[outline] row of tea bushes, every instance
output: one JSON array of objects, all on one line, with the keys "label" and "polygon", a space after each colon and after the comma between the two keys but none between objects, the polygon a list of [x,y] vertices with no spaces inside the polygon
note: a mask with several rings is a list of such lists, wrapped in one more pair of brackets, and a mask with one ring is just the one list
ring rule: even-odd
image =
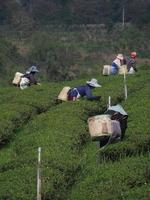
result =
[{"label": "row of tea bushes", "polygon": [[149,165],[150,157],[149,155],[141,156],[143,155],[135,157],[127,158],[120,160],[120,162],[110,163],[94,163],[89,170],[87,166],[87,171],[84,176],[84,179],[79,181],[77,185],[74,186],[67,199],[72,200],[97,200],[101,199],[104,200],[113,199],[111,200],[127,199],[134,200],[132,199],[141,200],[149,200],[149,186],[150,184],[149,179],[150,169]]},{"label": "row of tea bushes", "polygon": [[128,130],[127,128],[125,139],[121,142],[117,144],[109,146],[105,149],[100,154],[104,159],[108,159],[115,160],[120,158],[121,157],[134,155],[142,152],[146,152],[149,151],[150,145],[150,138],[149,121],[149,117],[150,103],[149,105],[150,91],[148,83],[144,88],[135,93],[132,94],[129,98],[123,105],[124,107],[128,112],[129,117],[128,122]]},{"label": "row of tea bushes", "polygon": [[[0,101],[1,105],[0,122],[0,143],[5,142],[5,143],[9,140],[16,129],[20,127],[31,118],[37,114],[47,111],[50,107],[55,106],[55,98],[56,100],[58,94],[62,87],[64,85],[68,84],[72,86],[77,84],[84,84],[86,80],[78,80],[80,81],[76,81],[59,84],[53,83],[49,84],[45,84],[41,86],[33,86],[23,91],[18,88],[14,87],[8,88],[0,88]],[[110,85],[108,80],[105,80],[103,77],[104,86],[107,82],[108,81],[108,85]],[[107,90],[106,90],[103,95],[104,96],[105,96],[105,92],[107,92]]]},{"label": "row of tea bushes", "polygon": [[[41,146],[43,151],[42,156],[43,164],[42,162],[43,180],[43,191],[42,196],[45,196],[45,199],[65,199],[66,192],[68,188],[72,185],[75,180],[76,176],[80,170],[80,160],[79,151],[83,144],[88,138],[88,137],[85,125],[79,116],[82,111],[79,107],[78,101],[77,103],[63,103],[52,109],[48,112],[38,116],[27,125],[19,132],[11,143],[9,147],[9,152],[7,152],[7,160],[3,155],[6,154],[6,149],[2,149],[1,153],[3,158],[3,163],[1,163],[0,172],[0,183],[5,185],[0,192],[0,199],[4,199],[9,196],[10,199],[11,195],[11,192],[6,192],[16,184],[18,178],[24,180],[21,186],[20,183],[14,188],[15,194],[13,195],[15,199],[21,199],[21,195],[23,194],[23,199],[30,199],[34,199],[36,193],[31,189],[34,187],[36,188],[35,180],[36,172],[36,151],[39,145]],[[30,198],[26,193],[26,189],[22,191],[22,185],[24,184],[30,194]],[[32,173],[27,174],[26,172],[28,168],[32,168]],[[27,185],[28,179],[30,184]]]},{"label": "row of tea bushes", "polygon": [[[51,106],[56,105],[54,100],[57,96],[62,86],[68,84],[72,86],[80,84],[84,84],[87,80],[81,80],[79,81],[75,81],[59,84],[53,83],[42,86],[33,86],[23,91],[18,88],[14,87],[8,88],[0,88],[0,94],[1,98],[0,99],[2,113],[1,111],[0,116],[0,143],[5,142],[10,139],[15,130],[20,127],[31,118],[36,114],[47,111]],[[100,77],[99,79],[102,84],[102,88],[94,93],[102,95],[102,100],[105,100],[106,105],[107,103],[105,97],[112,96],[112,102],[114,103],[123,99],[123,76],[110,76],[108,77]],[[135,85],[138,85],[137,90],[139,87],[143,87],[143,84],[147,81],[148,77],[148,73],[143,71],[144,72],[140,74],[135,76],[129,76],[129,94],[135,87]],[[95,112],[99,112],[99,110],[93,110],[90,112],[91,116]],[[114,94],[119,97],[117,99],[113,99]],[[86,111],[88,109],[85,107]],[[116,84],[117,81],[117,86]]]},{"label": "row of tea bushes", "polygon": [[[111,95],[113,102],[117,102],[118,100],[123,98],[122,85],[122,76],[114,76],[110,77],[100,77],[103,87],[94,91],[95,95],[101,93],[103,97],[101,102],[91,102],[84,100],[59,104],[51,107],[49,111],[37,116],[22,128],[18,130],[12,141],[0,151],[0,182],[3,186],[0,190],[0,199],[29,199],[34,199],[36,195],[36,175],[37,149],[40,145],[43,151],[42,156],[42,165],[43,177],[42,182],[43,186],[42,195],[43,199],[47,200],[49,199],[62,200],[67,198],[67,192],[80,175],[83,168],[85,159],[81,153],[82,151],[88,144],[91,145],[87,127],[87,119],[89,114],[92,115],[103,112],[106,107],[108,95]],[[140,89],[142,84],[145,84],[148,76],[145,73],[145,76],[141,75],[138,77],[135,76],[131,78],[129,76],[129,89],[135,88],[136,89]],[[79,80],[68,83],[71,85],[83,84],[86,80]],[[89,167],[90,162],[85,164]]]},{"label": "row of tea bushes", "polygon": [[[6,198],[6,192],[9,188],[13,187],[14,183],[16,184],[18,178],[21,178],[23,181],[22,185],[25,185],[28,180],[32,180],[32,186],[28,185],[24,187],[28,189],[31,197],[29,198],[26,193],[26,189],[22,191],[20,183],[14,188],[15,194],[13,195],[15,199],[19,199],[22,193],[24,199],[33,199],[35,196],[35,190],[32,190],[33,187],[36,187],[35,183],[36,169],[36,150],[40,145],[43,150],[42,158],[43,162],[42,166],[43,170],[43,192],[42,196],[46,199],[65,199],[68,188],[74,183],[76,176],[80,171],[81,166],[80,163],[80,159],[79,151],[84,147],[84,143],[88,141],[89,139],[87,132],[86,122],[82,120],[86,120],[88,111],[93,109],[95,110],[100,109],[105,107],[106,97],[105,100],[101,102],[90,102],[83,100],[76,102],[71,102],[60,104],[51,108],[48,112],[42,114],[36,117],[22,129],[17,133],[13,141],[9,144],[9,148],[2,149],[1,153],[1,157],[3,158],[0,169],[1,176],[0,182],[5,179],[7,183],[3,189],[0,193],[1,194],[0,199]],[[31,168],[33,172],[32,174],[24,174],[27,168]],[[11,193],[7,191],[7,196],[11,197]],[[10,179],[15,179],[9,183]],[[79,84],[80,81],[75,83]],[[15,174],[13,173],[15,170]]]},{"label": "row of tea bushes", "polygon": [[0,122],[0,143],[6,143],[11,137],[15,131],[25,123],[27,122],[37,114],[41,114],[39,113],[44,112],[47,110],[51,107],[55,105],[55,101],[54,100],[56,97],[61,87],[59,84],[48,84],[50,85],[38,86],[33,86],[23,91],[18,88],[14,87],[8,88],[0,88],[0,101],[1,105]]},{"label": "row of tea bushes", "polygon": [[[150,133],[149,128],[149,97],[150,91],[148,82],[142,89],[131,94],[126,102],[123,102],[123,106],[128,113],[129,117],[128,128],[125,137],[123,141],[118,143],[112,144],[102,150],[96,148],[96,144],[90,144],[84,149],[82,157],[83,158],[82,163],[83,164],[82,175],[74,187],[69,195],[68,199],[78,200],[91,199],[132,199],[143,199],[148,200],[149,194],[149,182],[150,168],[147,164],[149,161]],[[136,197],[132,198],[135,193]],[[143,156],[146,152],[147,156]],[[130,157],[132,158],[125,158]],[[120,162],[113,162],[118,161]]]}]

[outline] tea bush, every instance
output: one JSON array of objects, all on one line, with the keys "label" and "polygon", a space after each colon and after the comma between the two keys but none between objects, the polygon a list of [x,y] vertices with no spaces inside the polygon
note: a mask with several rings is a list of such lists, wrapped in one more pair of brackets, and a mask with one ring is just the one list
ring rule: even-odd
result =
[{"label": "tea bush", "polygon": [[[96,148],[96,144],[90,144],[84,149],[82,157],[83,158],[82,162],[83,166],[82,175],[79,180],[73,188],[71,193],[67,199],[79,199],[108,199],[148,199],[149,188],[148,187],[149,183],[149,179],[150,169],[146,162],[142,161],[140,155],[147,153],[149,150],[150,143],[149,126],[149,86],[148,82],[143,85],[142,89],[136,91],[131,93],[127,101],[123,102],[123,106],[128,113],[129,117],[128,128],[124,140],[118,143],[110,145],[102,150]],[[139,165],[136,160],[141,163],[141,169],[142,175],[140,178]],[[149,160],[149,154],[148,152],[148,156],[142,156],[145,161]],[[132,170],[130,167],[135,164]],[[111,176],[108,179],[108,173]],[[129,180],[129,183],[126,183],[126,180]],[[135,193],[136,197],[132,197]],[[115,166],[118,165],[119,169]],[[137,169],[136,175],[134,174]],[[126,157],[132,157],[130,158],[124,158]],[[120,161],[115,163],[114,161]],[[114,172],[112,169],[114,166]],[[122,181],[119,181],[121,177]]]},{"label": "tea bush", "polygon": [[[16,170],[21,168],[22,172],[30,166],[36,166],[36,159],[35,151],[39,145],[43,147],[43,154],[42,158],[43,162],[43,170],[44,176],[43,185],[46,194],[51,198],[54,196],[54,199],[59,199],[61,194],[63,200],[66,189],[73,182],[75,177],[75,173],[80,169],[79,163],[79,159],[77,153],[79,150],[79,145],[80,141],[78,136],[82,137],[83,134],[86,138],[86,131],[84,125],[78,116],[73,116],[76,111],[77,105],[70,103],[70,105],[66,104],[60,105],[52,109],[48,112],[44,114],[39,115],[30,125],[28,124],[21,132],[11,144],[11,148],[12,150],[8,156],[8,160],[5,159],[1,165],[1,181],[3,178],[3,173],[5,173]],[[24,178],[26,181],[32,178],[30,175],[26,174]],[[49,191],[48,185],[52,185],[52,191]],[[24,190],[24,198],[27,199],[27,196]],[[49,174],[49,171],[52,171],[52,175]],[[63,115],[64,111],[68,113]],[[10,178],[11,172],[8,178]],[[19,176],[17,174],[16,178]],[[34,180],[33,183],[34,186]],[[7,186],[10,187],[10,185]],[[19,190],[18,193],[19,196]]]},{"label": "tea bush", "polygon": [[52,83],[46,86],[33,86],[23,91],[18,88],[12,87],[14,88],[1,88],[0,91],[1,98],[0,99],[1,106],[0,123],[0,143],[4,141],[5,140],[9,140],[9,139],[15,130],[20,127],[31,118],[35,115],[44,112],[50,108],[51,106],[55,105],[55,101],[54,100],[56,97],[61,87],[61,86]]},{"label": "tea bush", "polygon": [[133,200],[139,199],[148,200],[149,198],[150,186],[149,182],[148,184],[146,183],[145,182],[143,186],[131,189],[128,191],[124,193],[124,199]]},{"label": "tea bush", "polygon": [[[131,197],[133,196],[133,190],[135,191],[136,197],[132,198],[135,199],[148,199],[148,195],[149,187],[148,189],[149,181],[149,176],[147,176],[147,172],[149,174],[150,170],[149,165],[149,161],[150,157],[148,156],[138,156],[140,157],[128,158],[123,159],[119,162],[113,163],[109,163],[93,164],[92,168],[88,169],[88,166],[87,168],[88,172],[85,176],[83,180],[80,180],[79,184],[76,185],[72,191],[71,194],[68,199],[72,200],[97,199],[101,199],[105,200],[111,199],[115,200],[118,199],[132,199]],[[141,191],[141,187],[145,188],[145,193]],[[141,193],[137,191],[140,189]]]},{"label": "tea bush", "polygon": [[[103,113],[106,108],[108,96],[111,96],[113,104],[123,100],[124,96],[123,89],[123,76],[111,76],[109,77],[97,77],[102,85],[101,89],[95,89],[94,94],[103,96],[100,102],[92,102],[82,99],[76,102],[65,102],[56,106],[53,100],[56,96],[61,88],[65,85],[75,86],[80,84],[84,84],[86,80],[78,80],[70,82],[66,82],[57,84],[50,84],[37,87],[31,87],[24,91],[18,90],[12,94],[8,93],[5,94],[4,90],[0,91],[3,95],[1,102],[3,102],[3,99],[8,98],[8,104],[4,103],[4,111],[6,105],[10,106],[16,103],[16,105],[10,114],[5,114],[4,124],[7,123],[14,125],[12,122],[15,118],[19,119],[23,110],[20,111],[19,105],[22,105],[25,110],[24,114],[27,115],[29,109],[32,114],[31,120],[24,124],[26,120],[23,120],[21,126],[16,125],[13,132],[13,137],[8,144],[2,147],[0,153],[0,184],[4,186],[0,188],[0,199],[4,200],[5,199],[34,199],[36,195],[36,175],[37,149],[40,145],[42,148],[42,198],[46,200],[50,199],[61,200],[69,198],[78,199],[74,194],[74,192],[82,196],[81,200],[84,195],[84,191],[78,191],[78,185],[77,190],[72,192],[73,196],[68,196],[68,193],[73,185],[78,182],[82,184],[82,180],[84,183],[84,170],[88,180],[93,182],[97,179],[92,180],[90,174],[94,167],[94,169],[92,177],[96,175],[97,171],[101,174],[100,169],[104,166],[110,169],[110,173],[107,175],[108,183],[116,167],[118,170],[118,176],[120,176],[119,183],[121,183],[123,179],[122,175],[126,170],[125,165],[122,173],[119,169],[123,167],[123,161],[114,165],[109,163],[108,164],[103,161],[103,165],[97,164],[101,167],[97,169],[95,156],[97,152],[95,148],[95,144],[92,143],[88,133],[87,122],[88,117],[96,114]],[[136,75],[128,76],[128,84],[129,98],[142,88],[146,86],[150,75],[144,71]],[[140,177],[142,177],[145,169],[148,165],[148,161],[146,157],[141,157],[142,162],[135,172],[135,178],[139,169]],[[135,158],[130,169],[134,169],[140,158]],[[111,148],[118,152],[120,151],[114,147],[122,143],[111,145]],[[126,166],[130,165],[132,158],[126,160]],[[9,137],[3,128],[2,135],[6,136],[5,139]],[[125,182],[124,186],[126,193],[129,188]],[[107,153],[112,152],[108,148],[104,155],[105,159]],[[112,190],[115,194],[116,190],[111,182]],[[107,194],[108,188],[106,187],[103,195]],[[127,145],[127,139],[126,137],[124,149]],[[146,177],[142,180],[141,184],[143,184],[143,180],[146,181]],[[8,126],[8,130],[11,130],[11,126]],[[132,174],[126,174],[126,178]],[[114,177],[116,184],[118,179]],[[85,191],[89,195],[87,187]],[[94,186],[90,185],[92,191]],[[94,192],[92,198],[95,198]],[[141,145],[140,139],[138,144]],[[121,187],[119,187],[119,191],[121,191]],[[18,98],[16,101],[16,95]],[[145,165],[141,165],[145,162]],[[5,90],[10,90],[9,88]]]},{"label": "tea bush", "polygon": [[118,159],[123,156],[130,156],[133,154],[135,154],[149,150],[150,141],[149,128],[149,114],[148,110],[150,109],[149,100],[149,94],[150,90],[148,85],[142,89],[137,92],[134,93],[130,96],[128,101],[123,104],[124,108],[128,111],[129,118],[128,127],[126,134],[125,140],[124,140],[120,143],[113,145],[110,146],[103,151],[102,151],[100,156],[110,159],[114,160]]}]

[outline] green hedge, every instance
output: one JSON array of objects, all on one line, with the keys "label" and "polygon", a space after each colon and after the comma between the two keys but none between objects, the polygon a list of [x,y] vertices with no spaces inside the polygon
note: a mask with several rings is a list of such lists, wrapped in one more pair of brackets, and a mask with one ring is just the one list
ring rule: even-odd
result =
[{"label": "green hedge", "polygon": [[[132,199],[134,194],[136,195],[133,199],[149,199],[148,197],[149,189],[147,185],[149,184],[149,176],[150,170],[149,166],[144,164],[148,163],[149,158],[149,154],[141,159],[140,155],[149,152],[150,141],[149,122],[149,87],[148,82],[144,84],[144,80],[142,85],[140,82],[142,89],[137,90],[138,86],[137,84],[135,92],[131,91],[130,95],[127,101],[123,102],[123,106],[128,113],[129,117],[128,121],[128,128],[125,137],[123,141],[118,143],[112,144],[102,150],[96,148],[96,143],[87,145],[83,152],[82,159],[82,171],[81,175],[79,179],[76,183],[68,197],[69,200],[72,199],[76,200],[85,199]],[[145,188],[144,189],[143,193],[141,188]],[[140,170],[142,174],[140,177]],[[132,157],[130,158],[125,158],[126,157]],[[106,180],[106,183],[103,181]],[[118,161],[120,162],[113,162]]]},{"label": "green hedge", "polygon": [[149,119],[149,111],[150,107],[149,102],[149,94],[150,90],[149,89],[149,85],[146,85],[145,87],[137,92],[133,93],[129,98],[127,102],[123,103],[125,110],[127,110],[129,116],[128,123],[128,128],[126,132],[126,136],[124,140],[121,142],[117,144],[108,146],[108,148],[104,149],[99,155],[105,159],[109,159],[114,160],[121,158],[119,157],[127,156],[131,156],[131,155],[147,151],[149,151],[150,143]]},{"label": "green hedge", "polygon": [[[138,157],[122,159],[120,162],[112,163],[103,163],[99,164],[97,163],[93,164],[92,168],[88,169],[88,166],[86,170],[84,170],[88,173],[85,173],[85,178],[82,180],[75,186],[67,199],[72,200],[83,200],[87,199],[92,200],[96,199],[96,200],[100,199],[105,200],[111,199],[115,200],[126,199],[132,199],[132,198],[134,189],[134,194],[136,195],[133,199],[147,199],[148,200],[148,193],[149,189],[147,186],[143,192],[140,188],[149,184],[149,177],[150,169],[149,165],[150,157],[148,156],[142,157],[144,156],[140,156]],[[137,191],[140,190],[141,194]],[[144,192],[146,193],[146,197],[144,193]]]},{"label": "green hedge", "polygon": [[8,88],[0,88],[0,94],[1,96],[0,101],[1,105],[0,122],[0,143],[7,142],[11,137],[15,131],[25,123],[27,122],[36,115],[46,111],[51,107],[55,105],[55,99],[58,93],[61,88],[62,87],[58,84],[50,83],[52,84],[41,86],[33,86],[23,91],[18,88],[14,87]]},{"label": "green hedge", "polygon": [[[82,174],[85,167],[90,168],[95,162],[95,143],[92,143],[88,133],[87,120],[88,116],[102,113],[106,108],[108,96],[112,96],[112,102],[114,103],[123,100],[124,95],[122,90],[123,86],[123,76],[112,76],[108,77],[97,77],[103,86],[103,87],[94,91],[93,93],[102,95],[102,98],[100,102],[91,102],[83,99],[76,102],[68,102],[57,105],[54,104],[52,100],[63,85],[67,85],[74,86],[80,84],[84,84],[86,80],[78,80],[71,82],[66,82],[50,88],[51,84],[42,86],[43,92],[38,92],[38,88],[28,88],[27,90],[21,91],[23,95],[18,102],[30,106],[35,109],[35,101],[37,106],[36,109],[46,105],[46,109],[50,108],[48,111],[36,116],[25,125],[16,131],[12,139],[8,145],[3,147],[0,152],[0,182],[4,187],[0,188],[0,199],[35,199],[36,181],[37,147],[41,146],[43,151],[42,154],[42,165],[43,177],[42,181],[43,185],[42,196],[44,200],[52,199],[59,200],[67,199],[68,192]],[[149,75],[146,71],[139,74],[128,77],[128,81],[129,95],[133,94],[133,91],[137,91],[146,85]],[[18,179],[23,181],[15,186]],[[35,89],[35,98],[31,95],[34,94],[34,89]],[[22,98],[30,96],[26,102],[26,98]],[[13,188],[14,196],[10,188]],[[12,116],[16,117],[16,112]],[[49,96],[50,95],[51,99],[49,102]],[[26,185],[27,181],[30,184]],[[9,119],[10,122],[13,117]],[[13,94],[12,96],[12,102],[13,100]]]}]

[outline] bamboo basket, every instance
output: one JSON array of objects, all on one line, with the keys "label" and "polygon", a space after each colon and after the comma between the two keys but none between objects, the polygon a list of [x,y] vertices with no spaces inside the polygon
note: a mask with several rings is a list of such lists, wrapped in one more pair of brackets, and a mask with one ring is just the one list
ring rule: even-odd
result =
[{"label": "bamboo basket", "polygon": [[103,136],[109,136],[113,134],[121,135],[121,131],[120,124],[119,122],[115,120],[111,120],[111,116],[109,115],[96,115],[98,116],[90,117],[88,120],[89,132],[90,134],[92,139],[94,140],[98,139]]},{"label": "bamboo basket", "polygon": [[110,75],[111,73],[111,66],[109,65],[104,65],[103,68],[103,75]]},{"label": "bamboo basket", "polygon": [[14,85],[19,85],[19,84],[21,80],[21,77],[25,74],[18,72],[16,72],[14,78],[12,82]]},{"label": "bamboo basket", "polygon": [[58,97],[59,100],[66,101],[68,100],[68,92],[71,88],[68,86],[67,86],[63,88],[59,94]]},{"label": "bamboo basket", "polygon": [[98,116],[90,117],[88,120],[89,131],[92,139],[94,139],[98,137],[105,136],[107,136],[111,134],[111,122],[110,115],[96,115]]}]

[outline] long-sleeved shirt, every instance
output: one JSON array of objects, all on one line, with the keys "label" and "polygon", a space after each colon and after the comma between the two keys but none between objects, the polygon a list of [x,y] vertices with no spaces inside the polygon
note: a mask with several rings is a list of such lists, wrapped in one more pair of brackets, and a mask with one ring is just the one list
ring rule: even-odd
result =
[{"label": "long-sleeved shirt", "polygon": [[132,66],[134,70],[137,71],[136,64],[136,62],[134,58],[125,58],[124,62],[126,63],[128,71],[130,71],[130,69]]},{"label": "long-sleeved shirt", "polygon": [[127,66],[128,72],[132,66],[134,70],[137,71],[136,64],[136,63],[135,59],[131,58],[127,61]]},{"label": "long-sleeved shirt", "polygon": [[70,90],[68,95],[71,97],[77,97],[79,94],[81,97],[86,96],[88,100],[99,100],[100,98],[100,96],[93,96],[92,93],[92,89],[94,88],[89,85],[87,84],[84,86],[79,86]]},{"label": "long-sleeved shirt", "polygon": [[30,83],[30,85],[37,84],[37,82],[34,76],[34,74],[30,73],[31,74],[26,74],[22,77],[25,77],[29,79]]},{"label": "long-sleeved shirt", "polygon": [[118,70],[122,64],[120,60],[117,58],[112,62],[112,66],[115,68],[117,69],[115,70]]},{"label": "long-sleeved shirt", "polygon": [[111,74],[117,74],[119,69],[122,64],[120,60],[117,58],[112,62],[111,69]]}]

